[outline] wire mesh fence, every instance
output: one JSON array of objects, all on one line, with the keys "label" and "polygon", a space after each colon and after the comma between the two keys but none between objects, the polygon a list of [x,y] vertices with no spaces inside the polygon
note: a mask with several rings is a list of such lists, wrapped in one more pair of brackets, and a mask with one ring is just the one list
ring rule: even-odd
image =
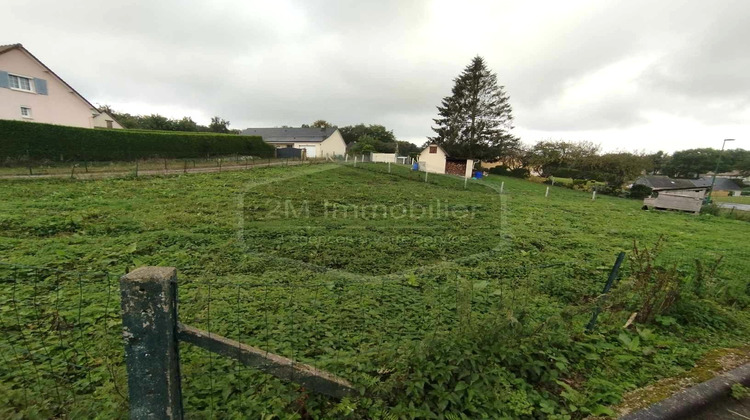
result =
[{"label": "wire mesh fence", "polygon": [[[557,279],[592,267],[576,262],[556,262],[530,265],[499,264],[485,270],[480,280],[454,269],[433,273],[414,271],[381,276],[361,276],[332,272],[310,272],[291,280],[261,281],[250,275],[213,277],[205,273],[178,273],[178,317],[180,322],[264,351],[349,381],[356,395],[374,399],[380,398],[380,387],[397,369],[397,361],[443,340],[456,340],[479,325],[503,328],[505,341],[518,343],[540,331],[550,319],[560,316],[564,308],[547,300],[545,293]],[[0,374],[5,413],[21,413],[25,416],[55,418],[126,417],[128,410],[126,369],[124,364],[118,275],[110,273],[74,272],[0,263],[0,320],[2,364]],[[283,413],[321,412],[330,399],[294,382],[275,378],[255,368],[182,342],[180,346],[183,404],[188,418],[244,418]]]},{"label": "wire mesh fence", "polygon": [[93,417],[97,415],[121,413],[125,411],[127,394],[125,371],[123,366],[117,276],[109,273],[71,272],[1,263],[0,268],[0,320],[2,364],[0,368],[0,392],[5,400],[1,409],[0,416],[4,417],[13,413],[32,418]]},{"label": "wire mesh fence", "polygon": [[83,178],[94,178],[109,175],[149,175],[231,171],[248,169],[267,166],[290,165],[325,161],[325,159],[302,159],[295,157],[279,157],[265,158],[254,156],[232,155],[224,156],[184,159],[162,159],[158,158],[127,161],[91,161],[57,162],[52,161],[42,162],[20,162],[7,164],[0,166],[0,177],[22,177],[37,176]]},{"label": "wire mesh fence", "polygon": [[[351,382],[356,395],[378,398],[381,383],[395,371],[397,361],[422,347],[431,345],[442,339],[452,340],[480,325],[504,326],[508,342],[519,342],[541,331],[549,320],[560,315],[564,308],[551,305],[538,290],[570,270],[588,270],[577,263],[559,262],[522,266],[507,266],[486,274],[491,280],[472,280],[461,275],[447,273],[433,277],[409,274],[405,275],[354,278],[329,274],[311,274],[302,280],[260,284],[244,278],[191,279],[183,273],[179,288],[179,316],[181,321],[215,335],[225,337],[307,365],[318,371],[332,374]],[[280,381],[255,369],[183,343],[181,347],[183,390],[186,413],[192,416],[214,418],[261,416],[267,414],[314,409],[306,405],[318,403],[311,390],[294,383]],[[590,298],[579,309],[581,314],[590,312]]]}]

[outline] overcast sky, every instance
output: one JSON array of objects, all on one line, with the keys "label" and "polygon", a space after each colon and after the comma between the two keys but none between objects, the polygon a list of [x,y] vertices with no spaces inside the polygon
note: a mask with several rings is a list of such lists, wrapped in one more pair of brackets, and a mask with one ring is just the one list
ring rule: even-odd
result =
[{"label": "overcast sky", "polygon": [[323,118],[339,126],[360,123],[379,123],[393,130],[398,138],[422,144],[429,135],[440,99],[450,93],[452,81],[476,54],[483,56],[511,96],[517,133],[526,144],[547,138],[594,141],[607,150],[676,150],[695,147],[720,147],[723,138],[737,138],[733,146],[750,149],[750,0],[505,1],[432,1],[390,0],[364,1],[286,0],[246,1],[52,1],[6,3],[0,16],[0,44],[21,43],[94,104],[111,104],[116,110],[141,114],[158,113],[170,117],[188,116],[205,125],[213,114],[230,120],[232,128],[296,125]]}]

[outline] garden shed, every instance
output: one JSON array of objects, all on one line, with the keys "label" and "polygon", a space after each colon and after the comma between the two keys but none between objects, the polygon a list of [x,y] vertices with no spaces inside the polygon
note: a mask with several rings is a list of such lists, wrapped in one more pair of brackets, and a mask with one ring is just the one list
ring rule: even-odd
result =
[{"label": "garden shed", "polygon": [[455,158],[449,156],[447,152],[441,147],[434,143],[428,145],[420,154],[418,157],[419,166],[420,170],[432,173],[445,174],[450,174],[470,178],[472,173],[474,162],[472,159]]}]

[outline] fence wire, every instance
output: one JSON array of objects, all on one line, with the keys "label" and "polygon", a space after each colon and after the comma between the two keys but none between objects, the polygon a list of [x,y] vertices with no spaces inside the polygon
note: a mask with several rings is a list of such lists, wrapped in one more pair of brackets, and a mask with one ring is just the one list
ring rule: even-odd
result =
[{"label": "fence wire", "polygon": [[34,418],[80,418],[111,414],[115,418],[126,412],[127,385],[123,357],[117,276],[109,273],[69,272],[37,267],[0,263],[0,351],[2,363],[0,367],[0,393],[6,399],[0,408],[0,417],[7,417],[11,414]]},{"label": "fence wire", "polygon": [[[179,274],[179,315],[181,322],[291,360],[337,376],[350,382],[363,395],[369,395],[374,387],[393,372],[395,362],[421,346],[428,346],[440,339],[451,339],[482,325],[506,325],[509,342],[535,334],[553,317],[559,315],[560,308],[542,308],[547,304],[540,291],[572,270],[589,270],[579,263],[560,262],[531,265],[499,267],[483,274],[488,280],[473,280],[458,273],[448,273],[436,276],[407,274],[399,276],[363,277],[359,280],[312,272],[301,280],[262,283],[245,276],[211,278],[185,273]],[[181,344],[183,391],[187,413],[196,417],[218,418],[259,416],[293,411],[314,392],[294,383],[284,382],[240,363],[185,344]],[[590,289],[593,296],[601,285],[597,283]]]},{"label": "fence wire", "polygon": [[[510,264],[494,265],[471,277],[461,270],[443,270],[439,273],[415,271],[382,276],[346,276],[311,271],[292,280],[281,277],[266,282],[251,274],[216,277],[196,272],[178,272],[178,321],[259,349],[339,377],[351,383],[358,394],[377,399],[375,389],[395,371],[397,362],[409,357],[414,351],[456,338],[478,326],[505,325],[507,341],[523,340],[559,313],[559,308],[549,308],[543,296],[557,279],[590,267],[579,263],[559,262],[521,266]],[[127,379],[124,363],[118,274],[65,271],[0,263],[0,356],[0,394],[5,398],[0,417],[83,418],[124,418],[128,416]],[[282,381],[255,368],[181,342],[180,350],[183,402],[188,418],[245,418],[287,413],[303,416],[331,400],[291,381]],[[592,291],[602,286],[592,283]]]}]

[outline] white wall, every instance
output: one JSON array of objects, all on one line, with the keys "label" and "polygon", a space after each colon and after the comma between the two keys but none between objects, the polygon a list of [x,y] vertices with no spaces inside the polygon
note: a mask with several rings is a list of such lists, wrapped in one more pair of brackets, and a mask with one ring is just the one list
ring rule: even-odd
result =
[{"label": "white wall", "polygon": [[385,163],[389,162],[396,163],[396,154],[394,153],[371,153],[371,161],[374,162],[380,162]]},{"label": "white wall", "polygon": [[472,178],[473,172],[474,161],[471,159],[467,159],[466,164],[465,178]]},{"label": "white wall", "polygon": [[115,121],[113,117],[107,113],[101,113],[93,118],[93,126],[100,128],[108,128],[107,122],[110,121],[112,122],[112,129],[122,129],[123,127],[116,121]]},{"label": "white wall", "polygon": [[339,131],[340,130],[335,130],[334,133],[322,142],[320,143],[319,156],[317,157],[338,156],[342,156],[346,154],[346,145],[344,140]]},{"label": "white wall", "polygon": [[[82,100],[63,83],[36,61],[23,51],[19,49],[13,49],[0,55],[0,69],[9,73],[31,78],[37,78],[46,80],[48,93],[47,95],[9,89],[0,88],[0,119],[19,120],[89,128],[93,127],[93,115],[98,113]],[[20,106],[31,108],[32,118],[23,118],[20,113]]]},{"label": "white wall", "polygon": [[430,146],[427,146],[420,154],[418,158],[420,169],[424,170],[426,167],[426,171],[432,173],[445,174],[446,155],[440,147],[437,147],[436,153],[430,153]]}]

